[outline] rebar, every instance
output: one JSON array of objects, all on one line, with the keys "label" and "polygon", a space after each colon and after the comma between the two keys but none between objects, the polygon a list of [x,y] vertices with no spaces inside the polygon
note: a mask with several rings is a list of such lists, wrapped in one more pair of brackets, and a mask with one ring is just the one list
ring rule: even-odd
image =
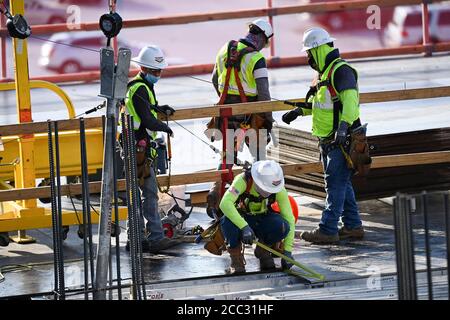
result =
[{"label": "rebar", "polygon": [[428,207],[427,202],[427,200],[428,200],[426,192],[422,192],[421,194],[424,219],[425,244],[426,263],[427,269],[428,292],[428,296],[429,300],[433,300],[432,276],[431,263],[430,237],[429,232]]}]

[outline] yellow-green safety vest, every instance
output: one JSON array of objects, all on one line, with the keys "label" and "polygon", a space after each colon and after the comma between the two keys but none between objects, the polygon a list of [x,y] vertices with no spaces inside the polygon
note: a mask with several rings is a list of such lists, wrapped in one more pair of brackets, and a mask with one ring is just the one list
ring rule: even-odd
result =
[{"label": "yellow-green safety vest", "polygon": [[[334,132],[333,123],[334,115],[333,113],[334,103],[330,92],[327,85],[322,85],[310,101],[312,104],[312,135],[322,138],[328,137]],[[353,69],[356,75],[356,70],[343,60],[338,62],[335,62],[342,58],[337,58],[331,62],[320,78],[320,82],[330,79],[332,85],[334,89],[334,73],[341,65],[347,65]],[[329,79],[329,72],[333,67],[333,71]],[[341,112],[339,112],[339,122],[341,118]],[[338,99],[337,95],[335,99]]]},{"label": "yellow-green safety vest", "polygon": [[[253,75],[253,71],[254,67],[259,60],[265,57],[258,51],[254,51],[244,55],[241,61],[239,76],[246,96],[250,96],[254,97],[257,96],[257,90],[256,81]],[[220,50],[216,58],[216,69],[218,77],[218,88],[220,93],[222,94],[224,88],[227,71],[226,64],[228,57],[228,42]],[[239,95],[239,91],[235,77],[234,72],[232,72],[230,77],[229,84],[228,94]],[[238,41],[237,50],[240,51],[248,46]]]},{"label": "yellow-green safety vest", "polygon": [[[142,77],[138,74],[132,81],[137,80],[142,80],[140,81],[136,81],[132,86],[128,88],[125,99],[125,108],[122,110],[127,114],[131,115],[133,118],[133,129],[136,131],[140,129],[141,119],[135,109],[133,102],[133,97],[136,91],[143,85],[146,89],[150,100],[149,101],[151,105],[156,105],[156,100],[152,91],[145,83]],[[154,131],[147,130],[152,140],[155,140],[158,134]],[[149,104],[150,111],[153,116],[157,119],[157,113]],[[156,157],[157,151],[152,148],[151,151],[151,157]]]}]

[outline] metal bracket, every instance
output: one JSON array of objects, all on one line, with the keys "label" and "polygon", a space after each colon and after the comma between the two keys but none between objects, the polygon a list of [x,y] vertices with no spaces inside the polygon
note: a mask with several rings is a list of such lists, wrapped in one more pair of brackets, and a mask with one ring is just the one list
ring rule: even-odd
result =
[{"label": "metal bracket", "polygon": [[115,66],[114,61],[114,50],[111,48],[102,48],[100,51],[100,94],[99,96],[107,98],[112,98],[114,94],[114,70]]},{"label": "metal bracket", "polygon": [[129,70],[131,57],[131,50],[127,48],[119,48],[117,65],[115,73],[114,93],[115,99],[121,99],[125,98],[126,92],[127,91],[128,77]]}]

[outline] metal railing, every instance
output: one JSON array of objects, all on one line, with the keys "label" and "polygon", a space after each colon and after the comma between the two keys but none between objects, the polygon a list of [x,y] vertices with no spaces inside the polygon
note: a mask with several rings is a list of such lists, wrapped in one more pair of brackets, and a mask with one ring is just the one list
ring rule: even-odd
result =
[{"label": "metal railing", "polygon": [[[394,200],[394,222],[396,257],[397,271],[398,298],[401,300],[416,300],[422,296],[427,296],[428,300],[439,299],[450,299],[450,277],[449,273],[450,259],[450,223],[449,200],[449,192],[424,192],[412,195],[404,194],[398,194]],[[438,283],[433,284],[433,270],[432,258],[442,258],[438,253],[433,254],[439,246],[445,246],[447,270],[447,282],[445,286],[442,280]],[[421,287],[421,292],[418,291],[418,283],[416,267],[419,256],[418,246],[424,252],[426,276],[426,291],[423,284]],[[437,237],[446,241],[438,241]],[[422,235],[423,244],[419,239]],[[440,264],[439,268],[443,268]]]},{"label": "metal railing", "polygon": [[[124,28],[134,28],[204,22],[268,16],[270,20],[276,16],[303,13],[318,13],[356,9],[364,9],[371,5],[377,5],[381,7],[390,7],[400,5],[422,5],[422,25],[423,41],[421,45],[405,46],[397,48],[388,48],[359,51],[346,52],[341,55],[346,59],[412,54],[422,54],[428,56],[435,52],[450,51],[450,42],[439,43],[435,44],[430,43],[428,16],[428,4],[441,1],[421,0],[372,0],[328,2],[289,6],[272,7],[272,1],[268,0],[268,6],[264,8],[239,10],[224,12],[216,12],[158,17],[143,19],[128,20],[124,21]],[[99,29],[97,21],[96,22],[82,23],[75,30],[71,25],[65,24],[43,25],[36,25],[32,27],[33,35],[45,34],[57,32],[90,31]],[[41,76],[30,78],[34,80],[42,80],[61,83],[66,82],[81,81],[85,82],[98,80],[100,72],[79,72],[81,73],[66,74],[54,76]],[[198,64],[196,65],[186,65],[169,67],[165,73],[165,77],[207,73],[211,72],[214,64]],[[307,64],[306,57],[302,56],[286,57],[275,57],[275,41],[270,49],[271,55],[268,60],[268,67],[287,67]],[[6,77],[6,73],[4,70],[0,82],[9,81]],[[6,28],[0,28],[0,36],[4,39]],[[137,73],[137,68],[130,71],[131,76]],[[2,61],[5,61],[5,57],[2,53]]]}]

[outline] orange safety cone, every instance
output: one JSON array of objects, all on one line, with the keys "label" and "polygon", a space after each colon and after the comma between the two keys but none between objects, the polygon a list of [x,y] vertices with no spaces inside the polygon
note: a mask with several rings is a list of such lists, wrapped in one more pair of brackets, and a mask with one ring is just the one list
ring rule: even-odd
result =
[{"label": "orange safety cone", "polygon": [[[293,214],[295,219],[295,223],[297,222],[299,213],[298,206],[295,200],[292,196],[289,195],[288,197],[289,199]],[[277,202],[273,202],[271,206],[272,210],[278,213],[280,213],[280,209],[278,204]]]}]

